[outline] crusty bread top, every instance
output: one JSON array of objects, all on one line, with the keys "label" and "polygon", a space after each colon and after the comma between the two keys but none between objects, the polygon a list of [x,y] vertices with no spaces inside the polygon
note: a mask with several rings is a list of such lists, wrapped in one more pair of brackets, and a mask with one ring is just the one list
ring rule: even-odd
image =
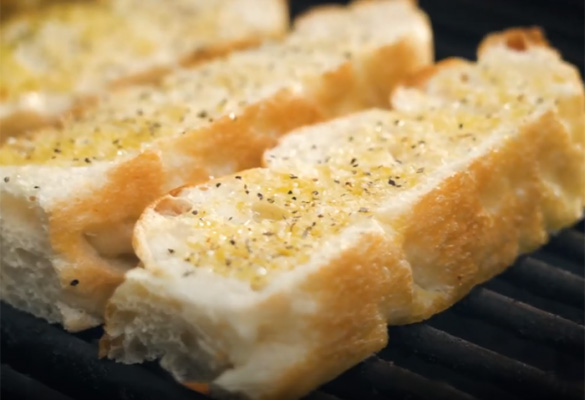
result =
[{"label": "crusty bread top", "polygon": [[[585,123],[582,112],[584,87],[578,71],[574,66],[562,61],[560,54],[549,46],[543,32],[537,28],[513,29],[487,36],[482,42],[478,52],[479,61],[478,68],[475,64],[459,59],[448,59],[415,75],[410,82],[415,88],[398,88],[392,98],[393,106],[405,111],[419,112],[436,107],[448,105],[453,109],[472,108],[486,114],[495,114],[503,109],[521,115],[533,107],[539,107],[543,104],[556,108],[576,142],[585,145]],[[424,89],[424,94],[419,89]]]},{"label": "crusty bread top", "polygon": [[143,86],[116,92],[102,102],[84,118],[68,122],[61,128],[44,130],[32,136],[9,140],[0,150],[0,164],[29,164],[84,165],[98,161],[124,158],[162,138],[175,137],[189,129],[201,128],[220,118],[236,119],[240,111],[249,104],[285,89],[295,92],[312,90],[311,77],[319,77],[328,72],[336,71],[357,53],[370,51],[412,36],[430,40],[426,17],[409,2],[396,0],[383,2],[358,2],[349,8],[339,8],[327,13],[319,12],[310,13],[300,20],[296,29],[284,42],[267,43],[257,49],[234,53],[225,59],[213,61],[197,68],[181,70],[167,76],[159,87]]},{"label": "crusty bread top", "polygon": [[[582,102],[582,83],[572,69],[546,48],[520,51],[506,46],[499,46],[482,54],[478,63],[459,62],[448,67],[440,66],[424,84],[425,88],[404,88],[395,92],[394,103],[398,111],[371,110],[325,123],[299,129],[283,138],[279,146],[267,152],[266,161],[269,169],[254,169],[193,187],[179,189],[145,212],[136,230],[137,255],[149,266],[168,266],[188,277],[200,269],[236,279],[254,290],[263,289],[284,272],[296,269],[303,265],[318,265],[329,254],[339,253],[346,233],[373,220],[382,221],[387,230],[398,229],[413,198],[434,188],[440,181],[504,144],[526,125],[548,113],[558,111],[562,122],[571,126],[571,118],[564,118],[562,106]],[[538,76],[533,75],[532,61],[542,58],[548,68],[536,68]],[[583,118],[583,109],[574,114],[575,119]],[[575,191],[582,191],[582,185],[574,184]]]},{"label": "crusty bread top", "polygon": [[167,0],[163,7],[159,0],[102,0],[57,3],[13,17],[0,27],[0,68],[3,78],[0,84],[0,98],[4,104],[0,107],[0,118],[22,108],[45,113],[59,112],[71,106],[71,93],[77,96],[92,95],[103,91],[104,86],[158,67],[168,67],[205,49],[210,45],[224,44],[282,34],[287,24],[286,8],[283,0]]}]

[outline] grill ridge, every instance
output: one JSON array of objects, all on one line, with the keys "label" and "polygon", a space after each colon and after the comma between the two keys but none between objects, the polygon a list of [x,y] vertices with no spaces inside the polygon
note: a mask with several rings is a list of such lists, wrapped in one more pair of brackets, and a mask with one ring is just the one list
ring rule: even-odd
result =
[{"label": "grill ridge", "polygon": [[514,268],[502,275],[502,278],[507,279],[518,285],[522,285],[532,292],[544,297],[578,308],[582,310],[584,307],[584,297],[585,279],[572,273],[552,266],[540,260],[530,257],[526,257],[519,262]]},{"label": "grill ridge", "polygon": [[585,346],[583,339],[585,335],[585,327],[571,321],[502,295],[485,288],[478,288],[471,293],[462,301],[454,307],[454,311],[459,311],[473,318],[481,318],[493,324],[508,328],[518,335],[551,344],[568,351],[582,353]]}]

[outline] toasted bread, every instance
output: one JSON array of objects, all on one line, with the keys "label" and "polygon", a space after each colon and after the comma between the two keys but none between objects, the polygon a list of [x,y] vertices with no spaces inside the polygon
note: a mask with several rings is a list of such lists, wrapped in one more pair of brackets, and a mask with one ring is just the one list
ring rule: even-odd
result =
[{"label": "toasted bread", "polygon": [[4,22],[0,28],[0,70],[2,78],[0,82],[0,143],[8,137],[56,122],[69,112],[78,113],[94,102],[108,89],[132,84],[156,82],[165,72],[179,65],[189,64],[222,55],[235,48],[252,45],[265,38],[282,36],[289,26],[285,0],[167,0],[163,8],[159,0],[101,0],[97,1],[56,2],[15,16]]},{"label": "toasted bread", "polygon": [[265,156],[267,168],[253,169],[197,185],[178,189],[149,206],[136,226],[134,246],[143,266],[129,272],[108,303],[102,354],[129,363],[156,359],[187,387],[204,389],[219,398],[296,399],[384,346],[387,341],[387,325],[417,322],[452,305],[474,286],[503,271],[518,255],[544,244],[549,234],[578,220],[585,204],[585,174],[583,136],[583,84],[575,68],[563,62],[556,52],[540,42],[519,49],[507,39],[520,31],[511,31],[489,36],[482,46],[478,62],[450,61],[420,73],[411,86],[397,89],[391,98],[396,111],[370,110],[294,131]]},{"label": "toasted bread", "polygon": [[106,300],[121,281],[126,270],[136,265],[131,245],[131,233],[135,222],[148,204],[171,189],[189,182],[199,182],[247,168],[260,166],[263,151],[276,143],[279,137],[293,128],[366,107],[387,104],[387,94],[398,80],[406,74],[432,61],[431,33],[426,16],[409,1],[392,1],[358,2],[348,8],[339,7],[313,12],[299,20],[294,32],[282,42],[267,43],[256,49],[237,52],[225,58],[170,74],[156,87],[140,86],[119,91],[106,97],[86,116],[65,123],[63,127],[40,131],[29,137],[13,138],[0,148],[1,286],[2,298],[15,306],[52,321],[62,322],[67,329],[78,330],[100,323]]}]

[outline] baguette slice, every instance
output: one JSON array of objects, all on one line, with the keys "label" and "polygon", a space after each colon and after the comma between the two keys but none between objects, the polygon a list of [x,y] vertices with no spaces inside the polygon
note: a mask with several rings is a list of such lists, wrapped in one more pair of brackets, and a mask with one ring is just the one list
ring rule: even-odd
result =
[{"label": "baguette slice", "polygon": [[167,70],[181,64],[186,64],[224,54],[233,48],[247,46],[258,42],[264,38],[284,35],[288,24],[285,0],[167,0],[162,7],[160,0],[116,0],[80,1],[56,2],[11,18],[0,27],[0,70],[2,78],[0,82],[0,143],[8,137],[55,122],[68,111],[80,112],[108,88],[140,82],[153,82]]},{"label": "baguette slice", "polygon": [[52,321],[62,322],[69,331],[83,329],[101,322],[105,301],[121,281],[126,270],[136,265],[131,244],[133,224],[147,205],[172,188],[260,165],[263,151],[276,143],[279,136],[296,127],[362,108],[387,103],[387,94],[399,78],[431,61],[431,33],[426,16],[408,1],[358,2],[349,8],[335,7],[315,11],[299,20],[294,32],[283,42],[267,43],[257,49],[237,52],[224,59],[210,62],[193,69],[179,71],[166,77],[159,87],[136,87],[117,92],[100,102],[90,115],[68,122],[62,127],[11,140],[0,148],[0,185],[1,297],[15,306]]},{"label": "baguette slice", "polygon": [[[474,286],[502,271],[515,257],[544,243],[549,233],[580,218],[585,202],[585,172],[582,133],[570,128],[583,123],[583,85],[575,69],[542,43],[533,43],[526,31],[510,31],[486,38],[477,64],[462,61],[442,63],[417,78],[418,86],[398,90],[393,98],[397,111],[371,110],[299,130],[284,137],[280,145],[266,154],[268,168],[249,170],[202,184],[177,189],[148,207],[135,228],[134,246],[143,266],[129,272],[108,303],[101,354],[128,363],[157,359],[183,384],[220,398],[296,399],[386,345],[387,325],[419,321],[453,304]],[[516,49],[508,39],[518,33],[527,47]]]}]

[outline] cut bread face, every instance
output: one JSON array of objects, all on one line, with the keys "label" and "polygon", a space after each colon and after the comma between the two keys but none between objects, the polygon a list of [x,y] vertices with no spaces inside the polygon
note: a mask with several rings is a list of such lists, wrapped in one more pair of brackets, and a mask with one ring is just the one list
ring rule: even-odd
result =
[{"label": "cut bread face", "polygon": [[223,54],[234,48],[252,45],[265,38],[282,36],[288,28],[287,6],[284,0],[168,0],[162,8],[158,0],[112,0],[88,1],[55,1],[11,18],[0,27],[1,45],[0,68],[3,78],[0,84],[0,142],[13,135],[56,122],[67,112],[80,112],[110,88],[141,82],[153,82],[168,70],[182,64],[189,64]]},{"label": "cut bread face", "polygon": [[[417,322],[452,305],[474,286],[503,271],[519,255],[544,243],[549,233],[576,221],[583,214],[585,185],[584,151],[579,132],[573,129],[583,121],[583,85],[576,71],[543,43],[519,49],[507,43],[510,36],[519,33],[529,45],[532,31],[515,30],[493,35],[484,42],[478,63],[443,63],[415,78],[412,86],[400,88],[393,94],[394,111],[374,109],[293,131],[265,156],[267,168],[249,170],[198,185],[179,188],[148,206],[135,228],[134,246],[143,266],[130,271],[109,302],[106,311],[106,334],[101,343],[101,354],[128,363],[157,359],[184,385],[221,398],[296,399],[386,345],[387,325]],[[534,58],[546,60],[547,68],[538,69],[539,79],[532,79]]]},{"label": "cut bread face", "polygon": [[181,70],[165,77],[158,87],[140,86],[119,91],[105,98],[87,115],[66,122],[62,126],[11,139],[0,148],[0,190],[2,255],[2,298],[15,306],[52,321],[62,322],[68,330],[80,330],[101,322],[106,299],[121,281],[126,270],[137,265],[131,245],[131,234],[135,222],[148,204],[173,188],[260,165],[264,150],[274,145],[280,136],[292,129],[352,111],[387,104],[387,95],[399,79],[432,61],[431,35],[427,17],[410,1],[356,2],[349,7],[334,7],[311,12],[299,20],[294,31],[284,41],[266,43],[256,49],[235,52],[224,59],[209,62],[196,68]]}]

